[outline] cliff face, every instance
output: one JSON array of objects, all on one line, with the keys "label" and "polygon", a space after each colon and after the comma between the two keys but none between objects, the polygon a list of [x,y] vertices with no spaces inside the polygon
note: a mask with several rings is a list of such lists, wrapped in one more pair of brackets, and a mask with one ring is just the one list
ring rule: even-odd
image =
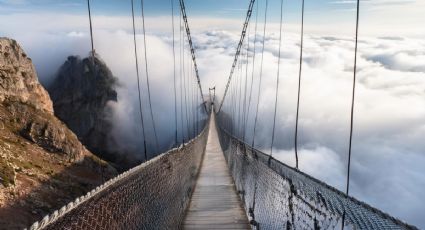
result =
[{"label": "cliff face", "polygon": [[16,41],[5,38],[0,38],[0,67],[1,65],[0,74],[0,103],[6,101],[19,101],[33,106],[38,109],[41,109],[53,115],[53,106],[49,96],[45,89],[39,84],[35,69],[30,58],[26,54],[17,43]]},{"label": "cliff face", "polygon": [[47,93],[39,83],[32,63],[15,40],[0,38],[0,169],[0,229],[13,229],[26,227],[46,214],[60,207],[85,193],[115,175],[116,171],[105,162],[96,157],[82,145],[75,134],[63,123],[53,115],[52,101]]},{"label": "cliff face", "polygon": [[55,115],[63,121],[78,137],[85,146],[92,152],[103,158],[120,165],[121,155],[112,151],[117,148],[115,142],[111,135],[112,125],[111,117],[112,113],[109,103],[117,101],[117,92],[114,90],[117,85],[117,80],[104,62],[99,57],[82,59],[71,55],[59,70],[56,78],[53,83],[48,89],[54,104]]}]

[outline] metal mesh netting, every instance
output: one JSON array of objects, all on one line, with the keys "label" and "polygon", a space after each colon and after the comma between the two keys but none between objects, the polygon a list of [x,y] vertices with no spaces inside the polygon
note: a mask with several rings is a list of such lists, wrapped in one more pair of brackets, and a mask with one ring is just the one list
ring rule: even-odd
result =
[{"label": "metal mesh netting", "polygon": [[30,229],[158,229],[178,229],[183,220],[196,180],[205,148],[208,135],[208,127],[206,127],[199,136],[191,141],[183,147],[172,150],[126,172],[108,182],[89,193],[43,219],[40,223],[35,223]]},{"label": "metal mesh netting", "polygon": [[344,218],[344,229],[416,229],[366,204],[346,195],[338,190],[326,184],[280,162],[257,150],[253,149],[246,144],[232,136],[226,131],[219,128],[221,144],[232,175],[248,215],[253,219],[252,223],[254,228],[260,229],[340,229]]}]

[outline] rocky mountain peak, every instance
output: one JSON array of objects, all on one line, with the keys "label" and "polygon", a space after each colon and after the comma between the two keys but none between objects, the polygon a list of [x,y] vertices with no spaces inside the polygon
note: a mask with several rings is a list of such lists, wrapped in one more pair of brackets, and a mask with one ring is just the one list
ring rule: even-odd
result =
[{"label": "rocky mountain peak", "polygon": [[6,100],[11,101],[16,101],[25,103],[53,114],[53,106],[48,93],[40,84],[33,64],[31,60],[15,40],[6,38],[0,38],[0,103]]},{"label": "rocky mountain peak", "polygon": [[104,62],[96,54],[94,58],[90,57],[83,59],[77,56],[69,56],[62,66],[61,66],[53,83],[48,89],[54,104],[55,115],[63,121],[78,137],[85,146],[92,152],[108,160],[114,160],[108,156],[111,148],[114,144],[113,138],[110,136],[112,127],[111,121],[112,113],[109,103],[117,101],[117,93],[115,89],[117,84],[117,80]]}]

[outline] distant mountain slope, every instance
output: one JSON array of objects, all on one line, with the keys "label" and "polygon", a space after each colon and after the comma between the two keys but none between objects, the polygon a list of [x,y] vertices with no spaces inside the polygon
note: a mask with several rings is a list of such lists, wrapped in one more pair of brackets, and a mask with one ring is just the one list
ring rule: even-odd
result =
[{"label": "distant mountain slope", "polygon": [[33,64],[16,41],[5,38],[0,38],[0,229],[21,229],[28,226],[48,213],[75,199],[116,174],[115,169],[89,152],[80,142],[75,134],[53,115],[52,101],[47,93],[39,83]]},{"label": "distant mountain slope", "polygon": [[116,102],[118,96],[115,89],[118,84],[118,80],[113,75],[111,71],[105,63],[101,60],[99,56],[95,55],[93,59],[91,57],[82,59],[77,56],[69,56],[68,58],[60,68],[52,84],[48,89],[53,102],[55,115],[65,123],[78,137],[85,146],[93,153],[100,157],[113,163],[121,169],[126,169],[138,162],[131,158],[131,154],[126,154],[121,151],[112,135],[112,110],[110,104]]}]

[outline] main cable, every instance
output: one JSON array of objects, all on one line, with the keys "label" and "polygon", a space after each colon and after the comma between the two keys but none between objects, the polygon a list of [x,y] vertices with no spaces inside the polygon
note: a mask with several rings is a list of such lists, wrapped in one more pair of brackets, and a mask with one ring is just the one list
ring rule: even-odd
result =
[{"label": "main cable", "polygon": [[217,113],[220,113],[223,103],[226,97],[227,93],[232,77],[234,70],[236,66],[243,42],[246,34],[246,30],[248,26],[249,21],[252,13],[253,3],[254,5],[255,0],[251,0],[249,5],[245,21],[243,25],[243,27],[241,35],[236,52],[233,62],[228,80],[226,86],[225,91],[218,110]]},{"label": "main cable", "polygon": [[279,83],[280,71],[281,54],[282,36],[283,13],[283,0],[281,0],[280,24],[279,39],[279,43],[278,60],[278,64],[276,80],[276,86],[275,103],[274,114],[273,123],[272,138],[271,143],[270,158],[268,159],[271,159],[273,152],[273,147],[275,136],[276,117],[278,104]]},{"label": "main cable", "polygon": [[299,112],[300,96],[301,86],[302,66],[303,56],[303,52],[304,32],[304,0],[302,0],[302,12],[301,31],[301,38],[300,47],[299,74],[298,89],[297,106],[296,117],[295,136],[295,141],[294,145],[295,155],[296,165],[296,169],[298,169],[298,132]]},{"label": "main cable", "polygon": [[137,46],[136,37],[135,27],[134,10],[134,0],[131,0],[132,10],[132,15],[133,35],[134,46],[135,62],[136,66],[137,86],[138,90],[139,108],[141,122],[141,126],[143,135],[144,153],[145,161],[149,160],[148,159],[147,154],[146,135],[145,136],[144,121],[142,107],[142,103],[140,85],[139,67],[138,62]]},{"label": "main cable", "polygon": [[146,38],[145,20],[144,13],[144,0],[141,0],[142,23],[143,29],[144,48],[145,64],[145,70],[147,86],[148,94],[148,100],[149,104],[150,112],[153,128],[156,146],[158,153],[160,150],[156,129],[155,120],[154,119],[152,106],[151,99],[150,87],[148,69],[148,64]]},{"label": "main cable", "polygon": [[205,102],[204,96],[202,92],[202,87],[200,81],[199,73],[197,64],[196,59],[195,51],[192,40],[191,35],[191,34],[185,8],[184,0],[179,0],[180,4],[180,7],[184,22],[185,30],[186,28],[186,33],[188,40],[188,41],[190,48],[192,59],[194,66],[194,67],[196,74],[197,82],[201,96],[203,101],[205,111],[208,115],[208,110],[206,104],[206,100]]},{"label": "main cable", "polygon": [[249,97],[248,102],[248,106],[247,110],[245,126],[244,135],[244,142],[246,137],[247,124],[249,119],[251,100],[252,102],[252,95],[253,87],[254,75],[256,55],[256,49],[257,33],[258,17],[258,13],[259,5],[257,0],[256,7],[256,20],[254,30],[254,38],[253,51],[252,66],[251,81]]}]

